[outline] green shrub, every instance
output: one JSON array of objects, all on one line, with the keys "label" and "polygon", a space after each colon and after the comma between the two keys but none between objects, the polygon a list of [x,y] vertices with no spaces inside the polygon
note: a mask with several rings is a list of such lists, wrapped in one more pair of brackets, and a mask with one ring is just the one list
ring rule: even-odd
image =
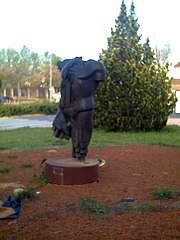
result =
[{"label": "green shrub", "polygon": [[12,169],[13,168],[3,167],[5,168],[0,168],[0,173],[9,173]]},{"label": "green shrub", "polygon": [[48,182],[47,178],[46,177],[45,169],[43,168],[39,176],[35,176],[33,177],[33,181],[37,182],[43,185],[47,184]]},{"label": "green shrub", "polygon": [[39,113],[48,115],[53,114],[55,114],[58,108],[58,104],[54,102],[50,102],[47,100],[43,100],[45,101],[39,101],[27,103],[13,104],[0,104],[0,117],[9,116],[7,117],[11,116],[27,114],[35,114]]},{"label": "green shrub", "polygon": [[33,167],[33,164],[29,162],[25,162],[21,164],[21,167],[25,168],[29,168]]},{"label": "green shrub", "polygon": [[8,158],[11,159],[17,159],[19,157],[16,155],[9,155]]},{"label": "green shrub", "polygon": [[106,206],[101,203],[97,200],[91,197],[85,196],[81,196],[77,205],[78,208],[84,211],[89,211],[87,212],[98,214],[105,213],[106,211]]},{"label": "green shrub", "polygon": [[174,198],[174,194],[172,189],[167,187],[162,187],[164,188],[157,187],[155,191],[153,193],[153,199],[157,200],[160,199],[172,199]]}]

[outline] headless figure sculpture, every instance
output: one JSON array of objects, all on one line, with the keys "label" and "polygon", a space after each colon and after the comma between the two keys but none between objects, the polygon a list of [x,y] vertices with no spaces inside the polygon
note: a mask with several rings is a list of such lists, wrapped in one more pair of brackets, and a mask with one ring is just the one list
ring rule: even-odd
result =
[{"label": "headless figure sculpture", "polygon": [[106,75],[105,68],[102,62],[93,60],[84,61],[80,58],[77,57],[73,59],[67,59],[61,62],[57,63],[59,69],[61,73],[61,99],[59,103],[59,108],[53,123],[54,137],[61,138],[72,139],[72,157],[77,159],[84,162],[88,151],[88,146],[92,135],[93,125],[93,113],[95,104],[93,94],[95,90],[98,86],[100,82],[106,80]]}]

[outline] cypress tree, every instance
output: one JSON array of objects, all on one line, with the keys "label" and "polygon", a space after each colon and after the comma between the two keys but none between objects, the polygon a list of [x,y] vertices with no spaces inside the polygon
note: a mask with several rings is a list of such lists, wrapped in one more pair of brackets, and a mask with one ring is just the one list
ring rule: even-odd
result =
[{"label": "cypress tree", "polygon": [[143,44],[141,42],[141,37],[138,33],[139,27],[138,20],[136,17],[134,3],[132,2],[129,15],[127,15],[127,9],[124,0],[123,0],[121,6],[119,15],[115,21],[115,30],[111,29],[111,35],[108,39],[108,47],[102,51],[100,58],[105,65],[107,73],[107,83],[100,85],[95,94],[96,108],[94,119],[95,126],[101,126],[105,127],[109,130],[115,131],[146,130],[158,130],[165,126],[169,115],[175,104],[175,98],[171,91],[171,79],[167,78],[168,69],[168,65],[162,67],[155,58],[154,51],[150,48],[149,39]]}]

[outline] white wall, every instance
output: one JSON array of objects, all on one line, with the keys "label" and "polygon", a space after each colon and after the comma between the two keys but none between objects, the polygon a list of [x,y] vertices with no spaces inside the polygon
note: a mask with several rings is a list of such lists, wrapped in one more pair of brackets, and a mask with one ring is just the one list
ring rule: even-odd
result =
[{"label": "white wall", "polygon": [[178,99],[177,103],[176,101],[175,113],[180,113],[180,91],[176,91],[176,96]]}]

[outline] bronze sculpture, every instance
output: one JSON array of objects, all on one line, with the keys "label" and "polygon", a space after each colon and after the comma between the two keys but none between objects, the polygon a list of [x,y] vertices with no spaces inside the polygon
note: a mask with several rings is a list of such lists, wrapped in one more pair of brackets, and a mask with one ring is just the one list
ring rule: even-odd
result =
[{"label": "bronze sculpture", "polygon": [[83,61],[81,57],[77,57],[73,59],[67,59],[61,62],[58,62],[57,65],[61,73],[61,98],[59,104],[59,108],[55,118],[53,122],[53,126],[54,136],[58,138],[72,139],[72,157],[84,162],[88,151],[88,146],[92,135],[93,125],[93,114],[95,105],[94,100],[93,94],[100,82],[106,81],[106,75],[105,68],[102,62],[93,60]]}]

